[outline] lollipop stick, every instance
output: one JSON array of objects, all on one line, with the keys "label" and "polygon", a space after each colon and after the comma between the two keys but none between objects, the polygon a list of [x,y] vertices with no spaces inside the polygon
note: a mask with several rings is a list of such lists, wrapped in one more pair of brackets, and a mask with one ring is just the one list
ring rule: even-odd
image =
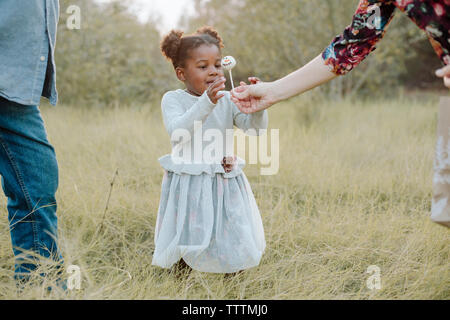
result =
[{"label": "lollipop stick", "polygon": [[232,74],[231,70],[229,70],[230,80],[232,87],[233,91],[234,90],[234,86]]}]

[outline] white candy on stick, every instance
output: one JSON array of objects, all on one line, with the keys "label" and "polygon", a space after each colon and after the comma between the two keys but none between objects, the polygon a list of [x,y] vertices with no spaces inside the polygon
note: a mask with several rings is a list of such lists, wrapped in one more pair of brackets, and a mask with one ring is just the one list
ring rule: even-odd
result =
[{"label": "white candy on stick", "polygon": [[232,71],[231,73],[232,68],[234,68],[236,64],[236,60],[231,56],[227,56],[223,58],[221,63],[224,70],[228,70],[229,71],[231,86],[232,84],[232,89],[234,89],[233,79],[232,76]]}]

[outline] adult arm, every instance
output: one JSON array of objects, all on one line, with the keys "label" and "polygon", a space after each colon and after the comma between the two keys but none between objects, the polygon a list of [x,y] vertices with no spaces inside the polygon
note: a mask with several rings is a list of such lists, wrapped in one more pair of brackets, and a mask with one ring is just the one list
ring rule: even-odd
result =
[{"label": "adult arm", "polygon": [[346,74],[365,59],[369,53],[375,50],[375,46],[384,35],[388,26],[394,15],[395,5],[392,1],[377,1],[361,0],[350,24],[342,34],[335,37],[329,46],[319,55],[303,67],[281,79],[276,81],[247,86],[241,86],[232,91],[232,99],[242,112],[249,113],[260,111],[265,109],[278,102],[307,91],[331,80],[340,75]]},{"label": "adult arm", "polygon": [[237,87],[232,93],[231,99],[243,113],[249,113],[258,112],[267,108],[279,102],[314,88],[339,76],[332,72],[329,67],[325,65],[322,55],[319,55],[303,67],[280,79],[272,82],[263,82],[256,84]]}]

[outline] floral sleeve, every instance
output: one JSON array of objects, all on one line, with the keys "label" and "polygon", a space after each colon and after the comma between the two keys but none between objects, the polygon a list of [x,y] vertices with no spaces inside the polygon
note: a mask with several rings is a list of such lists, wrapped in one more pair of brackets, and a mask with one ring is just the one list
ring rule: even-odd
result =
[{"label": "floral sleeve", "polygon": [[360,0],[359,4],[351,24],[346,28],[342,34],[337,36],[323,52],[322,55],[326,65],[330,66],[331,71],[339,76],[347,73],[360,63],[368,54],[374,50],[377,42],[384,36],[387,27],[393,18],[396,7],[403,12],[421,29],[426,33],[433,47],[443,64],[450,64],[450,0]]},{"label": "floral sleeve", "polygon": [[394,1],[370,0],[361,0],[351,23],[344,31],[341,35],[336,36],[328,47],[323,51],[322,56],[326,65],[329,65],[332,72],[338,75],[343,75],[349,72],[363,60],[364,60],[369,53],[376,49],[375,45],[385,34],[386,28],[394,16],[395,7]]},{"label": "floral sleeve", "polygon": [[396,0],[397,7],[403,12],[421,29],[425,32],[432,46],[442,63],[446,65],[450,63],[450,0]]}]

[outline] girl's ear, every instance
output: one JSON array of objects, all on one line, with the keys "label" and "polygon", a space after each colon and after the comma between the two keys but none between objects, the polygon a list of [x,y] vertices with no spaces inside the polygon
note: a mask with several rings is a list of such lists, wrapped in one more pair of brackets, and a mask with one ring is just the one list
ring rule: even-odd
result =
[{"label": "girl's ear", "polygon": [[180,81],[184,82],[186,80],[185,75],[184,69],[180,67],[178,67],[175,69],[177,77]]}]

